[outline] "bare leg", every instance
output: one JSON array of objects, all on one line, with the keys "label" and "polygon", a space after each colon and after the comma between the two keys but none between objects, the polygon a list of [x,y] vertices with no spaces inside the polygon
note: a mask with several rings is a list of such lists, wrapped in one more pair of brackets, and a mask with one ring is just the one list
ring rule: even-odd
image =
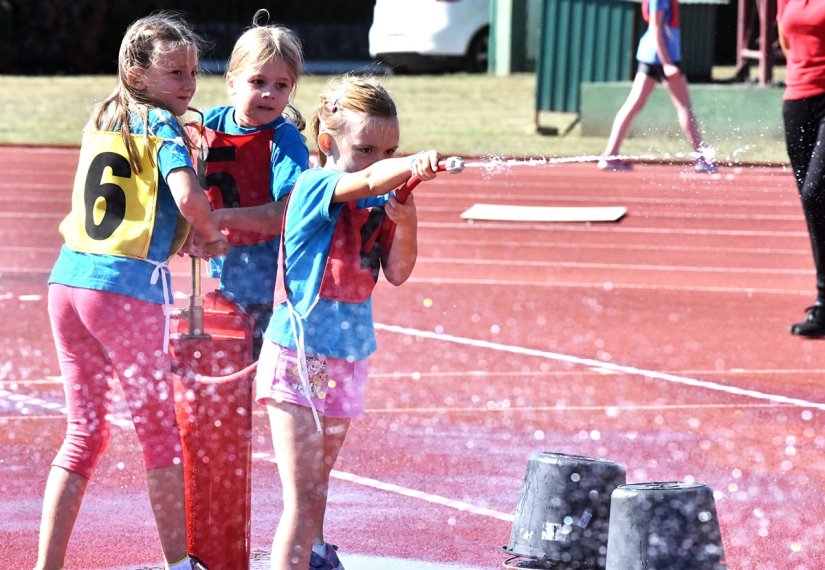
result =
[{"label": "bare leg", "polygon": [[313,544],[321,544],[325,543],[323,528],[326,504],[328,493],[330,474],[345,440],[351,419],[341,418],[333,418],[329,417],[324,419],[324,449],[323,482],[324,486],[320,516],[318,522],[313,538]]},{"label": "bare leg", "polygon": [[680,126],[683,131],[690,141],[694,151],[701,153],[703,143],[701,135],[699,131],[697,121],[691,105],[687,82],[683,74],[679,73],[674,76],[667,79],[664,84],[670,95],[674,106],[676,110]]},{"label": "bare leg", "polygon": [[273,540],[271,566],[272,570],[306,570],[309,564],[312,542],[322,514],[325,501],[326,485],[324,481],[324,436],[317,429],[310,409],[289,403],[270,402],[267,407],[270,421],[273,443],[283,490],[283,511]]},{"label": "bare leg", "polygon": [[619,154],[621,145],[634,118],[645,105],[650,94],[656,85],[656,81],[643,73],[637,73],[627,99],[618,112],[614,120],[607,146],[603,154],[607,156],[614,156]]},{"label": "bare leg", "polygon": [[40,530],[38,560],[34,570],[55,570],[63,568],[68,544],[81,504],[89,480],[78,474],[56,466],[52,466],[48,478],[45,493]]},{"label": "bare leg", "polygon": [[187,545],[185,499],[183,469],[181,465],[149,469],[146,474],[149,495],[164,557],[168,563],[178,562],[187,556]]}]

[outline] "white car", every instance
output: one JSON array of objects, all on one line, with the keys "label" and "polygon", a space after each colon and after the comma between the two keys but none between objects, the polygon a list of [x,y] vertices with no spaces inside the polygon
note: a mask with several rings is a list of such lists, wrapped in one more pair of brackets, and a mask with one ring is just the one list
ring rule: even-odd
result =
[{"label": "white car", "polygon": [[392,72],[437,71],[463,70],[473,72],[487,72],[488,63],[489,27],[491,9],[489,0],[375,0],[373,23],[369,31],[369,55]]}]

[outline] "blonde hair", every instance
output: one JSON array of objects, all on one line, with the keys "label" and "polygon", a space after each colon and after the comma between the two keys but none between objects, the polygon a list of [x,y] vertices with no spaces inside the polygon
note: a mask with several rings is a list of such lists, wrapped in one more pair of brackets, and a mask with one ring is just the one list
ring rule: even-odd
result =
[{"label": "blonde hair", "polygon": [[[148,134],[148,108],[157,107],[174,114],[161,103],[129,83],[128,74],[134,68],[149,69],[166,55],[182,48],[193,50],[197,56],[204,43],[181,14],[173,11],[159,11],[133,22],[128,28],[122,40],[119,52],[117,82],[115,89],[106,99],[96,105],[91,114],[90,122],[93,127],[99,130],[111,131],[120,130],[129,155],[130,162],[135,172],[140,172],[140,168],[130,126],[131,116],[139,116],[144,123],[144,129]],[[191,147],[188,137],[182,132],[185,143]]]},{"label": "blonde hair", "polygon": [[[326,91],[321,94],[319,103],[314,110],[310,120],[313,137],[317,142],[319,134],[322,130],[335,135],[339,134],[346,126],[347,117],[340,110],[345,109],[364,114],[371,117],[390,118],[397,117],[397,108],[390,94],[375,77],[365,76],[344,75],[333,78],[329,81]],[[323,166],[326,161],[326,157],[323,153],[319,153],[319,163]]]},{"label": "blonde hair", "polygon": [[[260,69],[266,62],[276,58],[280,59],[285,65],[295,87],[303,70],[304,63],[302,45],[297,35],[290,29],[280,25],[267,25],[257,23],[262,18],[269,18],[268,10],[260,9],[254,14],[252,26],[239,37],[234,46],[227,65],[226,75],[227,79],[236,76],[245,70],[252,69]],[[286,104],[290,117],[296,125],[299,131],[305,130],[306,122],[299,110],[290,103]]]}]

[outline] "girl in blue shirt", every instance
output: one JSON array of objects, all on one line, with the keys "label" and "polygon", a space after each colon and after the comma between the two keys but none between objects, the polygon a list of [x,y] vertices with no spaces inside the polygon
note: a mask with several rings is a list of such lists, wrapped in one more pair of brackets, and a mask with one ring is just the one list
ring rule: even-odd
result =
[{"label": "girl in blue shirt", "polygon": [[[72,529],[88,482],[109,440],[109,380],[116,374],[126,396],[143,453],[150,498],[167,570],[188,570],[202,567],[188,557],[181,442],[176,421],[170,359],[165,347],[171,298],[167,260],[181,248],[192,226],[191,248],[208,256],[226,253],[226,239],[218,229],[189,159],[186,136],[177,118],[186,112],[196,88],[199,39],[179,15],[160,12],[132,23],[124,36],[120,49],[118,83],[113,93],[96,107],[84,132],[70,213],[59,227],[65,241],[49,280],[49,312],[60,365],[68,411],[67,435],[50,469],[44,500],[36,570],[52,570],[63,568]],[[114,544],[112,565],[119,565]]]},{"label": "girl in blue shirt", "polygon": [[272,568],[296,570],[343,570],[334,546],[326,543],[323,528],[330,473],[344,441],[351,419],[363,413],[368,356],[376,349],[371,300],[372,291],[381,271],[392,285],[402,285],[411,274],[417,257],[417,215],[412,195],[403,204],[389,193],[414,175],[426,181],[436,176],[439,156],[435,151],[395,159],[400,133],[395,103],[381,85],[368,78],[346,77],[332,82],[313,114],[311,124],[323,168],[307,170],[299,176],[286,208],[274,308],[259,361],[256,382],[256,400],[267,406],[283,495],[283,510],[272,545]]},{"label": "girl in blue shirt", "polygon": [[[308,168],[309,152],[301,132],[305,124],[300,112],[290,104],[304,63],[300,41],[292,31],[277,25],[254,25],[237,40],[228,63],[226,77],[227,89],[232,105],[214,108],[205,114],[204,126],[213,130],[219,144],[233,146],[234,152],[224,160],[211,160],[207,153],[206,173],[210,196],[219,225],[229,237],[231,247],[227,256],[211,260],[212,277],[220,277],[220,288],[254,317],[253,358],[258,359],[265,329],[271,316],[279,237],[285,200],[301,171]],[[240,198],[230,205],[223,201],[229,179],[237,189]],[[255,14],[254,21],[267,13],[264,9]],[[283,114],[288,109],[292,117]]]}]

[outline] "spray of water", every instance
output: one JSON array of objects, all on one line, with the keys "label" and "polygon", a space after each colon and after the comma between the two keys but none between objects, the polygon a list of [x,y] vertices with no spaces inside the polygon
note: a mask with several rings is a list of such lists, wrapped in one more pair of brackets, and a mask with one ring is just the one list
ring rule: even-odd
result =
[{"label": "spray of water", "polygon": [[487,156],[480,160],[464,162],[464,168],[477,168],[484,169],[486,175],[491,176],[506,173],[515,167],[524,167],[550,166],[559,164],[578,163],[597,162],[604,159],[633,161],[646,160],[655,160],[657,156],[650,154],[644,155],[614,155],[610,156],[598,155],[581,155],[570,157],[533,158],[525,159],[507,159],[497,156]]},{"label": "spray of water", "polygon": [[[463,163],[465,168],[476,168],[483,169],[488,177],[508,173],[513,167],[524,167],[551,166],[561,164],[597,162],[603,160],[618,160],[631,162],[638,161],[654,161],[689,160],[694,161],[702,157],[709,163],[717,163],[717,154],[715,148],[708,146],[697,152],[671,154],[667,153],[656,154],[652,153],[646,154],[592,155],[581,155],[569,157],[546,157],[523,159],[507,159],[496,155],[487,156],[475,161],[467,161]],[[735,162],[735,158],[748,149],[747,148],[733,150],[731,162]]]}]

